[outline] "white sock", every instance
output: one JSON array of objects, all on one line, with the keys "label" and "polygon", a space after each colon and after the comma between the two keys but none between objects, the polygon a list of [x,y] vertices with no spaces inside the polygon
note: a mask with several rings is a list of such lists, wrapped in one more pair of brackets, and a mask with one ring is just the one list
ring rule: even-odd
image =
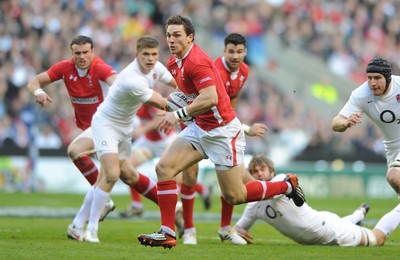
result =
[{"label": "white sock", "polygon": [[286,182],[288,186],[288,188],[285,194],[290,194],[293,190],[293,189],[292,185],[288,182],[286,180]]},{"label": "white sock", "polygon": [[110,197],[110,193],[104,191],[98,187],[96,186],[94,189],[92,202],[91,207],[89,220],[87,228],[88,230],[93,229],[98,229],[98,221],[99,223],[100,216],[104,208]]},{"label": "white sock", "polygon": [[77,228],[83,228],[85,224],[89,217],[90,213],[91,206],[93,198],[94,189],[92,186],[87,193],[85,197],[82,205],[80,209],[75,217],[73,221],[73,225]]},{"label": "white sock", "polygon": [[386,237],[388,237],[392,232],[400,223],[400,204],[399,204],[391,211],[383,216],[378,222],[375,227],[375,229],[378,229],[385,233]]},{"label": "white sock", "polygon": [[357,209],[351,214],[342,218],[343,219],[350,222],[351,223],[355,224],[361,221],[365,218],[364,212],[361,208]]},{"label": "white sock", "polygon": [[144,207],[142,202],[140,202],[132,201],[131,203],[131,207],[136,208],[143,209]]}]

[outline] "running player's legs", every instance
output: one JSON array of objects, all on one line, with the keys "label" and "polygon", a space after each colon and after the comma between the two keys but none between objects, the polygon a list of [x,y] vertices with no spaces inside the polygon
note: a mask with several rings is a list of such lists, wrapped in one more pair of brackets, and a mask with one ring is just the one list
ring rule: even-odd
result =
[{"label": "running player's legs", "polygon": [[229,203],[233,205],[244,203],[246,202],[247,194],[246,187],[243,183],[246,175],[245,172],[246,172],[243,163],[238,166],[223,170],[216,168],[217,175],[222,194],[225,200]]},{"label": "running player's legs", "polygon": [[68,147],[68,151],[67,152],[69,157],[81,173],[91,185],[94,185],[97,179],[98,175],[98,171],[97,167],[90,156],[94,154],[94,146],[92,130],[93,129],[89,128],[79,134],[71,143]]},{"label": "running player's legs", "polygon": [[104,121],[100,118],[94,116],[92,123],[92,128],[96,152],[100,161],[101,168],[100,169],[100,173],[97,184],[101,189],[107,192],[110,192],[113,186],[120,176],[120,160],[127,159],[130,155],[130,136],[131,128],[125,128],[122,126],[118,126],[110,122]]},{"label": "running player's legs", "polygon": [[94,144],[93,139],[92,128],[89,128],[82,132],[69,144],[68,149],[68,156],[73,160],[85,155],[90,155],[94,154]]},{"label": "running player's legs", "polygon": [[241,129],[241,125],[239,120],[236,118],[224,126],[219,127],[210,131],[204,131],[199,128],[197,129],[201,134],[201,143],[204,150],[209,158],[215,165],[218,179],[222,194],[226,201],[232,204],[237,204],[246,202],[246,194],[247,194],[245,185],[243,184],[246,176],[246,171],[243,163],[245,144],[244,134]]}]

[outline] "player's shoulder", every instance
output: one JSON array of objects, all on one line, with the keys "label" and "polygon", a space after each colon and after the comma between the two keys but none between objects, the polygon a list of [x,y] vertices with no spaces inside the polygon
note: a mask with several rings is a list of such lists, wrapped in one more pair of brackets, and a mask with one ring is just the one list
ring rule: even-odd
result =
[{"label": "player's shoulder", "polygon": [[223,56],[220,56],[216,58],[213,62],[215,65],[219,65],[223,64],[222,60]]},{"label": "player's shoulder", "polygon": [[392,85],[394,88],[399,89],[400,87],[400,76],[394,75],[392,75],[392,83],[393,81]]},{"label": "player's shoulder", "polygon": [[159,61],[157,61],[154,67],[155,70],[158,71],[163,71],[167,70],[166,66],[161,62]]},{"label": "player's shoulder", "polygon": [[101,58],[97,56],[95,56],[92,61],[91,66],[92,68],[105,67],[112,69],[112,66],[107,63]]},{"label": "player's shoulder", "polygon": [[351,96],[352,98],[361,99],[369,98],[371,95],[371,91],[368,85],[368,82],[366,81],[358,87],[352,91]]},{"label": "player's shoulder", "polygon": [[212,64],[213,62],[213,61],[209,55],[205,52],[196,44],[194,44],[188,56],[186,57],[192,62],[190,63],[196,65],[205,63],[206,64]]}]

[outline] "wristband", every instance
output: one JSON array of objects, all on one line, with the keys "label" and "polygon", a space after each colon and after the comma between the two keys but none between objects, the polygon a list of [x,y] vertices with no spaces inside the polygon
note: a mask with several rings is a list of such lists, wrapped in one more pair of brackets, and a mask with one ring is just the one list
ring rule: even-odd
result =
[{"label": "wristband", "polygon": [[181,120],[186,120],[191,119],[191,118],[188,113],[186,107],[184,107],[182,108],[177,110],[173,112],[173,113],[176,118],[176,119]]},{"label": "wristband", "polygon": [[35,96],[42,94],[45,94],[45,91],[41,88],[39,88],[35,90],[33,94]]},{"label": "wristband", "polygon": [[246,125],[247,124],[242,124],[242,129],[246,135],[247,133],[248,135],[250,128],[250,126]]}]

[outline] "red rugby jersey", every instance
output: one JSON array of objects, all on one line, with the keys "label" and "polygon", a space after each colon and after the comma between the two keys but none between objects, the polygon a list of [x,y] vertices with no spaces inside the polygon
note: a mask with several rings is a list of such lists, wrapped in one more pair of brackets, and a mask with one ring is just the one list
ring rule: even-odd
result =
[{"label": "red rugby jersey", "polygon": [[213,61],[195,42],[192,47],[182,60],[177,60],[174,54],[168,61],[167,67],[175,79],[180,90],[188,96],[189,100],[195,99],[199,94],[199,90],[211,86],[215,85],[218,97],[218,104],[202,114],[195,116],[196,125],[207,131],[226,124],[236,117],[236,114],[231,106],[229,97],[226,92],[225,88],[216,67],[214,66]]},{"label": "red rugby jersey", "polygon": [[114,69],[100,58],[95,56],[85,76],[81,77],[79,75],[73,59],[65,60],[58,62],[48,69],[47,72],[52,82],[62,79],[64,82],[74,109],[76,124],[80,129],[84,130],[90,127],[92,117],[100,103],[103,102],[109,86],[106,82],[106,79],[117,73]]},{"label": "red rugby jersey", "polygon": [[243,62],[241,64],[238,71],[233,73],[225,66],[222,59],[223,58],[222,56],[217,58],[214,62],[214,64],[218,70],[218,72],[219,72],[223,82],[228,95],[231,99],[239,94],[248,77],[249,72],[249,68],[248,65]]}]

